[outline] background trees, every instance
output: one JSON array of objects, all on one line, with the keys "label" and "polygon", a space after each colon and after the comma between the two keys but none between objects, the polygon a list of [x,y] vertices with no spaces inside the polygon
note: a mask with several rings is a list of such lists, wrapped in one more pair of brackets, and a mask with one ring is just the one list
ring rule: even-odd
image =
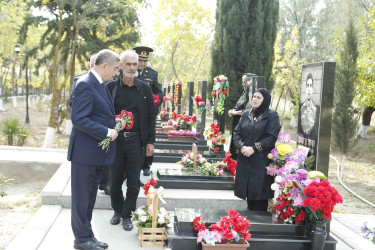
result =
[{"label": "background trees", "polygon": [[277,0],[266,0],[262,1],[258,0],[233,1],[217,0],[216,19],[215,33],[212,50],[212,60],[209,83],[212,89],[212,79],[216,76],[222,74],[227,76],[231,88],[230,95],[226,100],[226,109],[225,113],[231,108],[233,108],[242,90],[241,78],[244,73],[253,73],[265,77],[266,87],[272,91],[273,83],[271,77],[274,54],[274,44],[276,37],[276,28],[278,17],[279,4]]}]

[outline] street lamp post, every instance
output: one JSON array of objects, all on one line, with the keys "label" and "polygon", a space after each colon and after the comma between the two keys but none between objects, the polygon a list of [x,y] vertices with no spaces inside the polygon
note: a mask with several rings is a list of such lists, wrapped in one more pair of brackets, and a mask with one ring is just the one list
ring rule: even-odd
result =
[{"label": "street lamp post", "polygon": [[[28,97],[29,97],[28,84],[28,67],[27,62],[25,62],[25,66],[26,70],[25,74],[26,82],[26,116],[25,123],[28,124],[30,123],[29,114]],[[18,55],[20,51],[20,45],[18,44],[16,44],[14,48],[15,53],[16,53],[18,57]]]}]

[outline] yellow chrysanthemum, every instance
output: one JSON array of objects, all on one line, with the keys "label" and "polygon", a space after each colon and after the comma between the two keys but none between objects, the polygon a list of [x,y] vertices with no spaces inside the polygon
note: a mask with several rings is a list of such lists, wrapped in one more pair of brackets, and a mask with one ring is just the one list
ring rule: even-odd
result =
[{"label": "yellow chrysanthemum", "polygon": [[276,146],[277,149],[279,154],[284,156],[285,154],[289,154],[293,152],[293,149],[289,144],[283,143]]}]

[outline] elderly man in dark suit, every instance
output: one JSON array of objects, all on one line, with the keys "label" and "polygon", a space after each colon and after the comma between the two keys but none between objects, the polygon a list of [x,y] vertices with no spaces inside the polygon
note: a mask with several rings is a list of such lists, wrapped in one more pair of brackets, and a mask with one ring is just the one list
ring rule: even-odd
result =
[{"label": "elderly man in dark suit", "polygon": [[[71,191],[72,195],[71,214],[71,222],[73,233],[75,238],[74,245],[74,249],[104,249],[108,248],[108,244],[98,241],[95,237],[91,225],[92,214],[95,202],[98,187],[99,179],[106,165],[110,164],[115,160],[116,145],[114,141],[118,136],[117,132],[112,128],[115,126],[115,112],[113,103],[109,93],[105,86],[103,86],[103,82],[111,80],[119,72],[119,64],[120,58],[116,53],[110,50],[103,50],[98,53],[94,68],[88,73],[79,78],[71,96],[71,104],[72,108],[71,119],[73,124],[73,128],[70,136],[68,152],[68,160],[71,161]],[[107,152],[97,145],[107,137],[111,138],[110,148]]]},{"label": "elderly man in dark suit", "polygon": [[[139,46],[134,48],[133,48],[138,55],[138,79],[139,79],[151,86],[152,91],[155,95],[159,96],[160,102],[155,108],[156,116],[159,111],[159,107],[163,104],[163,92],[161,84],[159,84],[158,79],[158,72],[150,67],[148,65],[148,61],[149,55],[154,49],[144,46]],[[149,156],[145,155],[145,160],[142,167],[144,176],[150,176],[150,167],[153,161],[153,155]]]},{"label": "elderly man in dark suit", "polygon": [[[111,94],[114,101],[115,113],[118,114],[125,110],[132,113],[134,117],[134,126],[129,130],[119,132],[119,136],[116,142],[116,158],[114,163],[110,167],[110,184],[111,204],[115,214],[109,222],[113,225],[119,224],[122,217],[123,221],[123,229],[127,231],[132,230],[133,226],[131,219],[131,212],[136,210],[136,203],[140,188],[139,178],[144,156],[143,148],[146,148],[146,156],[150,156],[154,153],[155,131],[155,119],[154,104],[151,87],[147,84],[137,78],[137,71],[138,57],[136,53],[132,51],[126,51],[121,54],[121,67],[124,74],[118,79],[107,84],[107,87]],[[126,200],[124,198],[122,188],[124,174],[127,182]]]}]

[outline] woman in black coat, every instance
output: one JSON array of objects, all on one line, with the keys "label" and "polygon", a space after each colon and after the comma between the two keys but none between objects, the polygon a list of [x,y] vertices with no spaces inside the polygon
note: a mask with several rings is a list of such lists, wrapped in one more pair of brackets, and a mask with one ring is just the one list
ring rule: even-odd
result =
[{"label": "woman in black coat", "polygon": [[261,88],[254,93],[252,101],[253,108],[243,112],[238,125],[236,127],[233,134],[234,142],[239,152],[236,173],[234,194],[238,197],[247,201],[249,210],[262,211],[267,211],[268,200],[274,196],[270,186],[274,182],[274,178],[266,174],[266,168],[269,162],[267,156],[274,147],[281,127],[279,118],[277,112],[270,110],[271,95],[267,89]]},{"label": "woman in black coat", "polygon": [[233,117],[232,128],[232,133],[229,150],[231,154],[231,158],[235,160],[237,160],[237,150],[233,140],[233,134],[234,130],[238,123],[242,114],[243,110],[245,110],[245,108],[249,100],[249,89],[246,85],[246,73],[242,78],[243,91],[242,94],[238,100],[236,104],[235,108],[228,111],[228,115],[229,117]]}]

